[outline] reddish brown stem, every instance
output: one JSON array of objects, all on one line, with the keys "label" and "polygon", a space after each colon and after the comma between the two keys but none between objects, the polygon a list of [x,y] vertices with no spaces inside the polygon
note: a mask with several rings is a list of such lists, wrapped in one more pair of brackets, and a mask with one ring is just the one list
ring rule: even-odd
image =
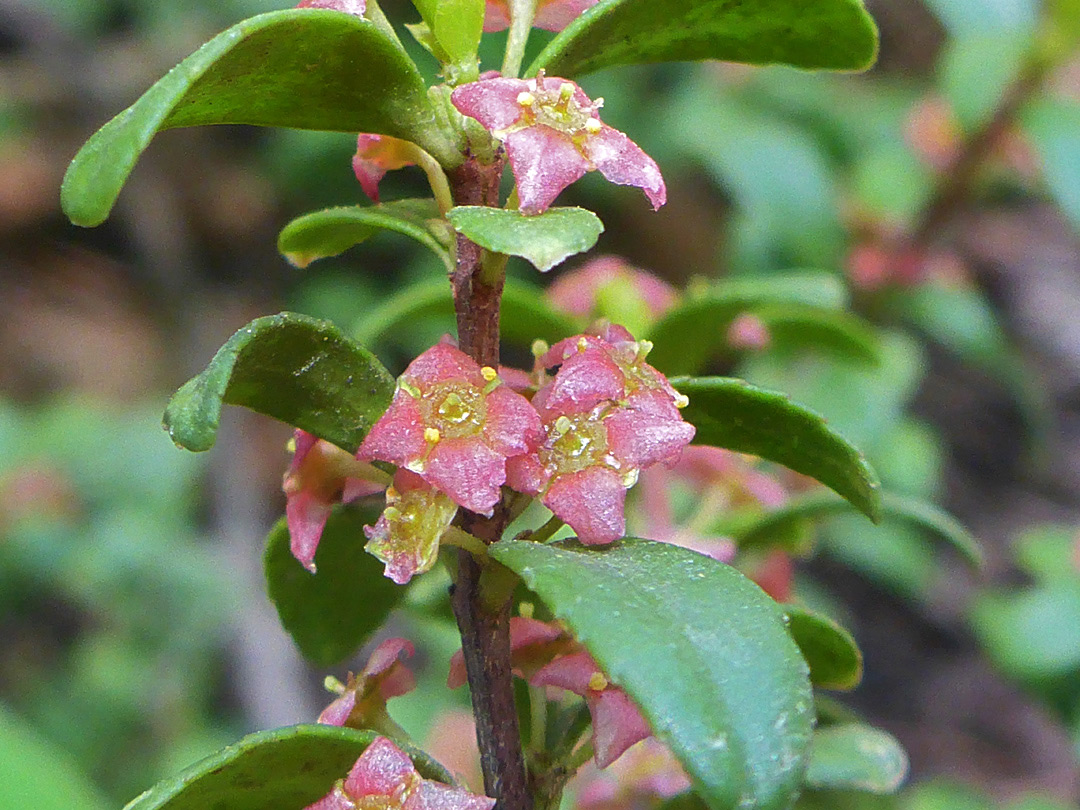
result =
[{"label": "reddish brown stem", "polygon": [[[462,646],[473,706],[486,793],[498,800],[497,810],[531,810],[532,802],[522,750],[511,675],[509,632],[510,602],[492,607],[483,597],[481,577],[483,569],[472,555],[461,550],[452,595],[452,605],[462,637]],[[482,252],[479,246],[459,234],[457,242],[457,263],[452,279],[460,348],[482,365],[497,367],[499,360],[499,307],[502,290],[501,277],[488,284],[482,277]],[[502,164],[484,165],[470,158],[449,176],[455,204],[497,206]],[[490,518],[463,511],[462,526],[487,544],[498,540],[507,523],[507,511],[501,503]]]}]

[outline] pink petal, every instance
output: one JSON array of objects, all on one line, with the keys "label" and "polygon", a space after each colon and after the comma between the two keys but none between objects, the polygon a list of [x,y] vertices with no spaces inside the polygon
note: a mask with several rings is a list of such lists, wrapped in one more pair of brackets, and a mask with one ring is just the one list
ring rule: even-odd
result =
[{"label": "pink petal", "polygon": [[448,380],[462,380],[481,388],[487,383],[482,376],[479,365],[465,353],[448,343],[439,343],[424,352],[411,362],[401,377],[423,391],[431,385]]},{"label": "pink petal", "polygon": [[375,494],[385,489],[384,485],[362,479],[354,478],[347,478],[342,491],[341,500],[342,503],[350,503],[362,497]]},{"label": "pink petal", "polygon": [[356,804],[344,793],[340,780],[328,795],[303,809],[306,810],[356,810]]},{"label": "pink petal", "polygon": [[300,0],[295,8],[311,8],[335,10],[362,17],[366,9],[366,4],[365,0]]},{"label": "pink petal", "polygon": [[402,810],[491,810],[495,804],[495,799],[477,795],[461,789],[429,780],[425,780],[409,793],[402,806]]},{"label": "pink petal", "polygon": [[379,193],[379,184],[388,171],[369,159],[362,158],[358,153],[352,157],[352,166],[354,174],[366,196],[377,204],[380,200]]},{"label": "pink petal", "polygon": [[652,732],[646,720],[624,691],[615,687],[609,687],[599,692],[591,691],[585,696],[593,721],[593,739],[596,763],[599,768],[607,767],[626,751],[630,746],[650,736]]},{"label": "pink petal", "polygon": [[506,465],[507,485],[517,492],[534,495],[539,494],[547,485],[550,475],[540,463],[537,455],[533,453],[509,458]]},{"label": "pink petal", "polygon": [[490,514],[500,498],[500,489],[506,478],[506,458],[489,447],[477,436],[463,439],[443,439],[432,450],[422,477],[447,495],[460,506],[480,514]]},{"label": "pink petal", "polygon": [[603,673],[587,651],[579,651],[556,659],[537,672],[530,680],[532,686],[551,686],[565,689],[581,696],[585,696],[589,690],[590,680],[598,673]]},{"label": "pink petal", "polygon": [[500,366],[498,370],[498,374],[500,378],[507,387],[519,393],[526,392],[534,387],[533,381],[529,373],[523,370],[505,366]]},{"label": "pink petal", "polygon": [[286,520],[290,536],[290,549],[294,557],[310,571],[315,572],[314,558],[323,530],[332,510],[332,505],[309,492],[300,491],[287,497],[286,508]]},{"label": "pink petal", "polygon": [[294,472],[298,470],[306,457],[319,440],[317,437],[310,433],[297,428],[294,432],[294,451],[292,460],[289,468],[289,472]]},{"label": "pink petal", "polygon": [[558,32],[562,30],[585,11],[596,4],[599,0],[540,0],[536,16],[534,20],[534,26],[546,30]]},{"label": "pink petal", "polygon": [[617,401],[623,397],[625,389],[625,374],[607,352],[595,347],[588,346],[584,351],[574,351],[567,356],[554,378],[548,385],[549,389],[543,401],[544,419],[549,420],[554,416],[581,413],[588,411],[605,400]]},{"label": "pink petal", "polygon": [[389,408],[376,423],[365,438],[357,454],[363,460],[377,459],[399,465],[421,458],[427,448],[427,443],[424,437],[425,426],[422,421],[422,413],[416,400],[404,390],[398,389]]},{"label": "pink petal", "polygon": [[361,677],[368,677],[380,675],[386,672],[398,662],[399,656],[403,653],[406,658],[412,657],[415,653],[415,646],[405,638],[390,638],[380,643],[371,654],[364,668],[361,672]]},{"label": "pink petal", "polygon": [[682,450],[695,436],[695,427],[679,418],[673,419],[666,415],[658,415],[627,408],[619,408],[605,419],[610,451],[618,460],[630,467],[640,469],[659,462],[676,463]]},{"label": "pink petal", "polygon": [[496,78],[462,85],[452,92],[451,101],[462,114],[477,119],[488,131],[496,131],[508,128],[521,118],[522,108],[517,100],[519,95],[531,89],[528,81],[511,78]]},{"label": "pink petal", "polygon": [[507,29],[510,24],[509,8],[506,0],[487,0],[485,7],[485,14],[483,30],[486,33],[498,32]]},{"label": "pink petal", "polygon": [[357,697],[355,689],[347,689],[344,693],[325,708],[318,717],[317,723],[336,726],[344,726],[348,720],[355,706]]},{"label": "pink petal", "polygon": [[527,399],[505,384],[493,390],[486,398],[487,418],[483,431],[484,439],[499,454],[508,457],[528,452],[535,449],[544,439],[545,435],[539,415]]},{"label": "pink petal", "polygon": [[546,210],[562,190],[583,176],[590,167],[589,163],[569,136],[545,125],[538,124],[508,133],[504,144],[517,185],[520,211],[525,214],[538,214]]},{"label": "pink petal", "polygon": [[[565,630],[557,624],[524,617],[510,617],[509,623],[511,654],[511,661],[515,674],[522,676],[528,674],[521,671],[524,666],[533,670],[537,665],[535,661],[523,661],[522,658],[533,658],[537,648],[541,648],[563,639],[570,639]],[[458,650],[452,656],[447,684],[450,689],[458,688],[468,682],[462,650]],[[556,654],[552,651],[550,655]]]},{"label": "pink petal", "polygon": [[607,180],[617,184],[641,187],[655,210],[666,202],[666,188],[658,166],[647,154],[623,133],[605,125],[597,135],[587,138],[584,145],[585,154]]},{"label": "pink petal", "polygon": [[368,747],[353,766],[345,780],[344,787],[347,794],[358,798],[373,795],[389,796],[399,787],[418,776],[416,769],[408,756],[391,741],[384,737],[377,737]]},{"label": "pink petal", "polygon": [[542,499],[543,503],[574,530],[582,544],[597,545],[609,543],[622,537],[625,532],[624,508],[625,488],[617,473],[605,467],[590,467],[578,472],[563,475],[556,478]]}]

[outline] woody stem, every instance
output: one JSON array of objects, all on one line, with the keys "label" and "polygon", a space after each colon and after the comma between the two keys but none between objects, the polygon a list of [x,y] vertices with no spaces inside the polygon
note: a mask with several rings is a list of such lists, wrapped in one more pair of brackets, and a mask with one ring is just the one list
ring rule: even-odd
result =
[{"label": "woody stem", "polygon": [[[532,798],[529,792],[511,676],[509,627],[510,598],[499,599],[497,606],[483,596],[484,566],[475,556],[462,550],[458,555],[458,565],[452,590],[452,605],[462,637],[462,647],[472,701],[486,792],[498,800],[497,810],[532,810]],[[503,282],[502,274],[484,273],[484,258],[482,248],[458,234],[456,267],[452,280],[460,348],[483,366],[499,367],[499,308]],[[502,163],[483,165],[471,157],[448,176],[456,205],[497,206]],[[505,502],[499,504],[490,518],[462,510],[462,528],[487,544],[498,541],[510,518]]]}]

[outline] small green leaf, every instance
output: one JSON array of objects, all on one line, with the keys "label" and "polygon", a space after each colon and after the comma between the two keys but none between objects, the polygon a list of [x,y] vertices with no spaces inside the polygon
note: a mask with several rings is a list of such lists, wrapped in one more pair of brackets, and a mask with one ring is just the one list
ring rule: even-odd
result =
[{"label": "small green leaf", "polygon": [[886,732],[860,723],[849,723],[820,729],[814,732],[809,765],[806,774],[806,784],[815,788],[837,788],[854,789],[879,794],[893,794],[900,786],[908,773],[908,759],[905,751],[896,739]]},{"label": "small green leaf", "polygon": [[354,453],[373,424],[388,407],[394,392],[394,379],[371,353],[347,337],[332,323],[293,313],[283,313],[256,319],[233,335],[220,349],[203,372],[188,382],[174,395],[165,412],[164,425],[175,443],[192,451],[204,451],[214,446],[222,404],[241,405],[310,432],[350,452]]},{"label": "small green leaf", "polygon": [[[819,492],[806,494],[789,500],[784,506],[763,514],[755,520],[732,527],[731,536],[741,548],[771,544],[774,537],[786,538],[807,520],[848,513],[851,505],[829,493]],[[895,521],[911,524],[928,532],[950,545],[976,568],[983,566],[984,557],[977,540],[952,516],[925,500],[885,492],[881,494],[881,514],[883,521]],[[874,542],[873,530],[868,530],[866,542]]]},{"label": "small green leaf", "polygon": [[861,453],[845,439],[830,428],[821,416],[791,401],[785,395],[758,388],[739,379],[716,377],[680,377],[671,381],[690,401],[682,416],[697,427],[694,443],[714,446],[758,456],[814,478],[832,489],[873,520],[877,521],[880,511],[880,485],[875,473]]},{"label": "small green leaf", "polygon": [[714,810],[728,810],[740,803],[763,810],[787,809],[799,787],[806,746],[810,739],[813,709],[806,665],[785,629],[781,607],[734,569],[712,559],[668,544],[627,538],[606,546],[585,547],[573,541],[549,544],[504,540],[489,547],[492,557],[518,574],[558,617],[568,624],[608,675],[633,698],[660,738],[671,747],[694,781],[696,789]]},{"label": "small green leaf", "polygon": [[[443,316],[449,329],[453,325],[454,315],[451,287],[445,279],[434,279],[416,283],[403,289],[366,313],[354,327],[353,334],[360,343],[373,344],[397,330],[407,328],[418,319]],[[538,338],[553,343],[577,331],[579,326],[575,320],[548,305],[541,287],[507,278],[503,292],[501,310],[501,339],[527,347]]]},{"label": "small green leaf", "polygon": [[481,0],[439,0],[434,15],[434,33],[439,44],[451,62],[457,65],[470,66],[474,72],[476,68],[476,56],[482,33],[485,13],[485,2]]},{"label": "small green leaf", "polygon": [[363,550],[366,539],[363,529],[364,523],[373,524],[374,518],[350,508],[339,508],[332,514],[323,531],[315,558],[316,574],[309,572],[293,556],[289,547],[289,530],[283,517],[268,534],[264,563],[269,597],[276,607],[281,622],[306,658],[320,666],[328,667],[342,662],[356,651],[381,625],[406,591],[383,576],[383,564]]},{"label": "small green leaf", "polygon": [[371,206],[356,206],[336,207],[308,213],[293,220],[284,227],[278,237],[278,250],[295,266],[303,268],[315,260],[337,255],[371,237],[381,230],[395,231],[415,240],[431,250],[443,263],[449,273],[454,269],[449,251],[432,222],[440,219],[435,201],[422,199],[404,199]]},{"label": "small green leaf", "polygon": [[525,258],[542,272],[548,271],[570,256],[591,249],[604,229],[598,217],[590,211],[579,208],[550,208],[542,214],[527,216],[517,211],[480,206],[457,206],[446,215],[456,230],[486,249],[496,252]]},{"label": "small green leaf", "polygon": [[76,225],[99,225],[107,216],[136,161],[157,131],[176,127],[230,123],[334,131],[380,133],[416,142],[447,166],[460,164],[461,155],[439,128],[420,73],[403,51],[371,22],[332,10],[292,9],[263,14],[238,23],[204,45],[150,88],[136,103],[110,121],[83,146],[66,173],[61,194],[64,211]]},{"label": "small green leaf", "polygon": [[551,75],[569,77],[618,65],[673,61],[693,61],[710,59],[751,64],[784,64],[808,69],[861,70],[873,65],[877,52],[877,30],[859,0],[761,0],[751,4],[722,0],[603,0],[574,21],[549,43],[526,72],[530,77],[542,69]]},{"label": "small green leaf", "polygon": [[863,669],[862,654],[850,633],[833,620],[796,605],[787,604],[783,607],[789,619],[788,628],[809,666],[811,682],[817,687],[838,690],[854,689],[861,681]]},{"label": "small green leaf", "polygon": [[[296,810],[318,800],[331,790],[335,781],[345,776],[355,761],[378,735],[374,732],[326,725],[298,725],[253,734],[189,767],[179,774],[161,782],[129,803],[124,810]],[[418,750],[395,741],[413,760],[423,777],[449,783],[452,779],[440,765]]]}]

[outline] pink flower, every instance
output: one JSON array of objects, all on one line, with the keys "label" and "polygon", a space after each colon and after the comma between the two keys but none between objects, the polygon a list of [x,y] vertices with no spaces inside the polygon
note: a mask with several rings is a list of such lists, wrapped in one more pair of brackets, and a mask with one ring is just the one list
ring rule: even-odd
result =
[{"label": "pink flower", "polygon": [[359,497],[377,492],[386,485],[380,482],[387,478],[384,473],[356,459],[345,451],[298,428],[293,435],[294,455],[282,485],[286,498],[286,517],[290,535],[290,546],[293,556],[312,572],[316,572],[314,558],[326,522],[334,506],[339,503],[347,503]]},{"label": "pink flower", "polygon": [[537,360],[543,367],[561,366],[553,379],[542,386],[531,402],[542,418],[546,437],[536,451],[510,460],[507,466],[508,483],[514,490],[540,496],[542,503],[573,528],[584,544],[606,544],[622,536],[625,531],[624,507],[625,491],[636,483],[640,470],[658,462],[674,464],[695,433],[694,427],[683,421],[678,409],[687,403],[661,373],[643,361],[651,345],[647,341],[637,342],[623,327],[607,326],[600,335],[581,335],[559,342]]},{"label": "pink flower", "polygon": [[366,8],[366,0],[301,0],[295,8],[311,8],[335,10],[361,17],[364,15]]},{"label": "pink flower", "polygon": [[[557,655],[569,650],[574,643],[572,638],[561,625],[525,617],[517,616],[509,619],[511,659],[514,674],[527,680]],[[467,679],[463,653],[459,649],[451,658],[447,686],[454,689],[464,685]]]},{"label": "pink flower", "polygon": [[416,154],[418,147],[410,142],[388,136],[375,134],[359,134],[357,144],[357,150],[352,160],[353,170],[365,194],[375,203],[379,202],[378,184],[387,172],[416,164]]},{"label": "pink flower", "polygon": [[397,390],[390,406],[365,439],[357,456],[366,459],[380,459],[406,468],[468,510],[491,515],[506,477],[506,459],[532,451],[543,438],[539,417],[526,398],[502,384],[494,368],[480,368],[475,361],[446,341],[429,349],[413,361],[399,378]]},{"label": "pink flower", "polygon": [[419,476],[406,469],[399,469],[395,475],[392,486],[386,490],[387,505],[374,527],[365,526],[364,530],[368,540],[364,549],[385,564],[385,575],[399,585],[407,584],[413,576],[430,570],[436,562],[442,534],[449,528],[458,508],[456,503],[448,496],[430,486]]},{"label": "pink flower", "polygon": [[339,726],[348,726],[361,729],[373,727],[372,722],[386,712],[386,700],[406,694],[415,688],[415,678],[412,673],[398,658],[403,652],[406,657],[411,657],[415,651],[413,643],[401,638],[391,638],[381,643],[372,653],[363,670],[356,676],[350,675],[344,690],[319,716],[318,723]]},{"label": "pink flower", "polygon": [[[596,4],[599,0],[539,0],[533,25],[544,30],[559,32],[589,8]],[[484,31],[489,33],[504,30],[510,26],[510,12],[507,0],[487,0],[484,24]]]},{"label": "pink flower", "polygon": [[546,291],[549,301],[559,309],[586,320],[607,317],[627,324],[632,320],[637,327],[647,327],[675,305],[678,298],[678,292],[659,277],[639,269],[616,256],[602,256],[591,260],[580,267],[563,274]]},{"label": "pink flower", "polygon": [[612,763],[633,744],[651,735],[651,730],[643,716],[624,691],[611,684],[590,656],[582,651],[558,658],[541,669],[530,681],[531,685],[561,687],[585,698],[593,723],[593,742],[597,766],[602,768]]},{"label": "pink flower", "polygon": [[358,759],[344,780],[340,780],[326,797],[309,806],[304,810],[356,810],[360,808],[378,808],[382,810],[492,810],[495,800],[440,783],[422,778],[408,756],[386,737],[377,737]]},{"label": "pink flower", "polygon": [[738,350],[760,351],[766,348],[771,344],[772,336],[767,326],[758,316],[751,313],[741,313],[727,327],[726,338],[729,347]]},{"label": "pink flower", "polygon": [[641,187],[656,210],[666,202],[666,189],[657,164],[624,134],[602,123],[596,114],[603,100],[591,101],[575,83],[559,78],[546,78],[542,74],[533,79],[494,78],[461,85],[453,91],[452,102],[461,113],[476,119],[504,144],[517,185],[521,212],[536,215],[547,209],[561,191],[589,171],[598,170],[612,183]]},{"label": "pink flower", "polygon": [[664,799],[669,799],[691,788],[691,781],[677,760],[667,747],[654,737],[636,744],[608,768],[603,771],[587,765],[576,775],[570,788],[576,800],[575,806],[581,810],[622,810],[655,807]]}]

